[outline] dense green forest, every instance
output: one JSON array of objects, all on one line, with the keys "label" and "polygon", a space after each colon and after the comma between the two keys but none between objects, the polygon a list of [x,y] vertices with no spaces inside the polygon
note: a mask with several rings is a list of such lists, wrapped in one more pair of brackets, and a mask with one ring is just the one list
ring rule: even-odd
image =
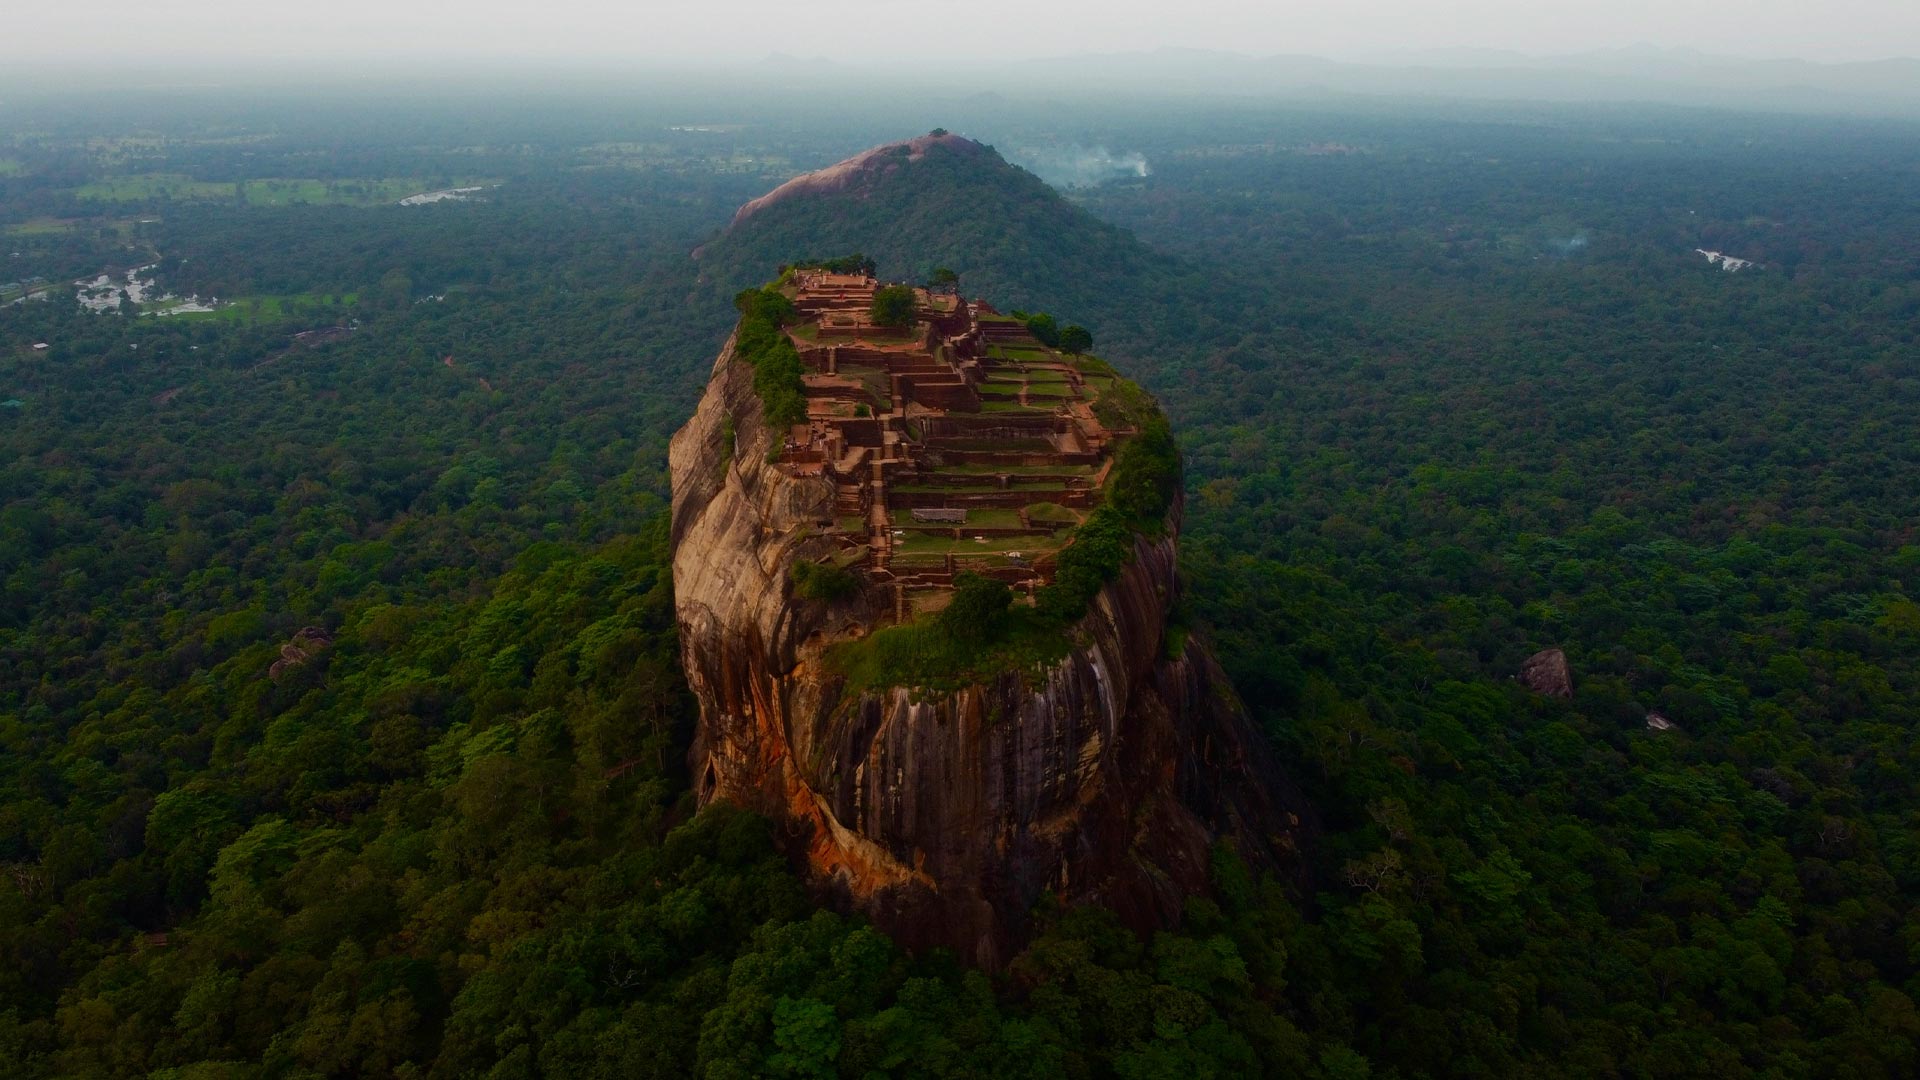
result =
[{"label": "dense green forest", "polygon": [[[1468,116],[1230,108],[1046,115],[980,106],[979,133],[1003,147],[1069,141],[1138,148],[1152,173],[1058,196],[1025,174],[952,170],[905,203],[720,236],[735,207],[787,176],[904,131],[794,114],[728,133],[671,130],[671,116],[404,108],[385,121],[270,102],[200,120],[53,111],[0,136],[0,282],[45,277],[52,289],[0,311],[0,753],[0,1058],[21,1075],[975,1076],[1908,1075],[1920,1067],[1920,803],[1911,729],[1920,715],[1920,451],[1911,420],[1920,401],[1920,132],[1895,126],[1650,110],[1483,111]],[[1251,877],[1226,850],[1179,930],[1140,941],[1099,910],[1046,911],[1039,938],[1000,976],[901,951],[858,921],[816,908],[756,818],[718,808],[694,815],[682,772],[693,708],[677,672],[664,513],[665,441],[689,410],[733,315],[732,293],[789,260],[854,250],[903,275],[951,265],[966,288],[1090,327],[1106,355],[1160,398],[1185,455],[1191,612],[1326,822],[1307,894]],[[65,281],[151,261],[164,288],[231,301],[211,314],[85,313]],[[477,198],[433,203],[250,204],[246,180],[489,184]],[[1553,645],[1573,662],[1574,698],[1541,698],[1512,680],[1524,657]],[[160,175],[241,186],[232,197],[180,197],[108,180]],[[1729,274],[1696,247],[1760,263]]]}]

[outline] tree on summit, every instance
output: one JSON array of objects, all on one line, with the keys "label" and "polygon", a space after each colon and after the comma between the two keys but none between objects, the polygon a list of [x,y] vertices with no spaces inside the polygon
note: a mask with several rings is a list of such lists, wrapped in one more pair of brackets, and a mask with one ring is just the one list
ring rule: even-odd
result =
[{"label": "tree on summit", "polygon": [[1068,353],[1077,356],[1086,352],[1093,344],[1093,337],[1087,329],[1077,324],[1071,324],[1059,331],[1059,348]]},{"label": "tree on summit", "polygon": [[951,292],[957,291],[959,283],[959,275],[950,268],[943,266],[935,269],[929,277],[929,288]]},{"label": "tree on summit", "polygon": [[910,285],[889,285],[876,290],[871,310],[871,318],[875,325],[904,328],[912,325],[916,304],[915,292]]},{"label": "tree on summit", "polygon": [[1049,347],[1058,347],[1060,343],[1060,332],[1056,318],[1048,313],[1036,313],[1026,317],[1026,327],[1033,337]]},{"label": "tree on summit", "polygon": [[953,599],[938,617],[938,624],[953,640],[969,644],[982,644],[994,640],[1005,626],[1012,597],[1010,588],[1002,582],[973,573],[961,573],[955,577]]}]

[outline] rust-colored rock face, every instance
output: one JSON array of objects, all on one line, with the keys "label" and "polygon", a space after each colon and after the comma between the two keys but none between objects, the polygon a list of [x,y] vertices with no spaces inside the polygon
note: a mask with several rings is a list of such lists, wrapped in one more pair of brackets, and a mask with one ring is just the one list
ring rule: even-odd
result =
[{"label": "rust-colored rock face", "polygon": [[879,176],[919,159],[932,147],[937,146],[968,155],[986,153],[985,148],[964,137],[943,133],[925,135],[872,148],[828,167],[793,178],[767,194],[749,201],[738,210],[729,227],[736,226],[768,207],[791,198],[843,191],[876,181]]},{"label": "rust-colored rock face", "polygon": [[695,414],[671,442],[675,587],[685,669],[702,708],[691,763],[701,802],[722,798],[769,814],[816,883],[912,947],[946,946],[982,967],[1003,965],[1025,940],[1032,905],[1049,891],[1070,902],[1104,903],[1140,929],[1172,923],[1185,897],[1206,891],[1211,844],[1225,837],[1254,865],[1293,869],[1293,852],[1311,830],[1303,800],[1279,772],[1211,654],[1194,642],[1170,649],[1165,622],[1181,586],[1175,571],[1176,506],[1166,539],[1138,542],[1132,563],[1098,596],[1076,632],[1077,647],[1039,680],[1012,675],[949,693],[898,687],[853,694],[822,660],[828,645],[864,634],[894,614],[865,595],[834,603],[801,599],[789,588],[789,564],[829,553],[835,494],[830,482],[766,464],[775,435],[764,426],[749,366],[735,361],[728,343]]}]

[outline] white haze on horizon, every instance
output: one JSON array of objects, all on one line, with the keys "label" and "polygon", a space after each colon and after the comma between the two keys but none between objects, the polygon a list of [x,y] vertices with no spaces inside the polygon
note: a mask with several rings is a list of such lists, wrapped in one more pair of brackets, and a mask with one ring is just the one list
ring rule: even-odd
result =
[{"label": "white haze on horizon", "polygon": [[1292,0],[1202,0],[1180,5],[1082,0],[970,0],[961,5],[903,0],[733,0],[721,5],[601,1],[422,0],[405,6],[371,0],[338,0],[322,5],[261,4],[258,0],[198,0],[191,4],[157,4],[150,0],[93,0],[83,5],[17,4],[4,20],[13,58],[37,68],[119,62],[148,67],[288,59],[343,63],[498,58],[647,62],[686,65],[756,62],[773,52],[859,64],[966,68],[1000,60],[1184,48],[1361,59],[1449,50],[1504,50],[1550,56],[1647,45],[1719,55],[1841,62],[1920,56],[1920,3],[1902,0],[1583,0],[1551,5],[1529,0],[1352,0],[1338,6]]},{"label": "white haze on horizon", "polygon": [[1048,183],[1058,187],[1085,187],[1122,177],[1147,177],[1152,170],[1143,155],[1135,151],[1115,154],[1106,147],[1073,144],[1064,146],[1017,146],[1005,149],[1008,160],[1032,172]]}]

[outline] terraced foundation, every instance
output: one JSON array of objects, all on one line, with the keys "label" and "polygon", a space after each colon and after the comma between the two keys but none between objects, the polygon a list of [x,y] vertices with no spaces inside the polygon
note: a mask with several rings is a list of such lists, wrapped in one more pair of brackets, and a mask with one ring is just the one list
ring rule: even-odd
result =
[{"label": "terraced foundation", "polygon": [[1085,374],[1078,362],[1043,345],[1020,321],[954,294],[919,289],[911,328],[878,327],[869,317],[879,282],[871,277],[802,269],[782,286],[802,320],[786,329],[802,359],[808,420],[789,429],[776,464],[791,475],[824,477],[835,486],[833,533],[839,565],[863,569],[875,588],[890,591],[899,617],[939,606],[960,573],[993,577],[1028,595],[1052,580],[1057,555],[1102,495],[1117,443],[1133,432],[1106,427],[1094,410],[1111,379]]}]

